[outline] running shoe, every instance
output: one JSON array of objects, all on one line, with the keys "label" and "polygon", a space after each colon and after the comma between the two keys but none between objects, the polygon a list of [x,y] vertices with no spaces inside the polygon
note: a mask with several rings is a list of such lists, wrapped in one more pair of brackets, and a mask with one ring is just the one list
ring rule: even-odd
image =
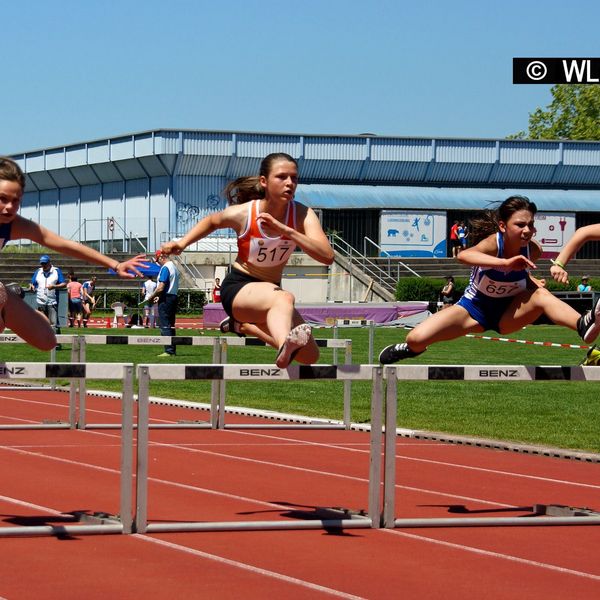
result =
[{"label": "running shoe", "polygon": [[577,330],[580,337],[587,343],[594,342],[600,332],[600,295],[594,305],[594,307],[579,318],[577,324]]},{"label": "running shoe", "polygon": [[600,359],[600,349],[594,344],[588,351],[585,358],[580,364],[583,366],[598,366]]},{"label": "running shoe", "polygon": [[401,344],[396,344],[385,347],[381,352],[379,356],[379,362],[385,365],[394,363],[407,358],[412,358],[422,354],[422,352],[416,353],[409,348],[407,343],[399,343]]},{"label": "running shoe", "polygon": [[0,282],[0,332],[4,331],[5,326],[4,317],[4,307],[7,301],[7,293],[4,285]]},{"label": "running shoe", "polygon": [[219,327],[220,331],[224,334],[230,333],[234,333],[241,337],[245,337],[247,336],[240,331],[241,324],[230,317],[226,317],[225,319],[220,322]]},{"label": "running shoe", "polygon": [[293,329],[289,332],[284,343],[279,350],[276,359],[276,365],[280,368],[287,368],[299,350],[309,342],[312,330],[310,326],[306,324],[301,324]]}]

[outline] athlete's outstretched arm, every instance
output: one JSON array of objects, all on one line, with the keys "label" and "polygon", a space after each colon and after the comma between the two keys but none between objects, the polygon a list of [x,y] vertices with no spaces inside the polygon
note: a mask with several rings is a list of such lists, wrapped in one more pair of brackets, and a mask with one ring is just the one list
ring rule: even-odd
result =
[{"label": "athlete's outstretched arm", "polygon": [[120,277],[131,278],[142,275],[138,268],[143,267],[146,256],[142,254],[126,261],[120,262],[113,258],[108,257],[89,247],[74,241],[66,239],[44,227],[18,215],[13,222],[12,235],[14,239],[28,239],[60,253],[114,270]]},{"label": "athlete's outstretched arm", "polygon": [[562,250],[554,261],[550,271],[554,279],[559,282],[567,284],[569,282],[566,267],[569,261],[586,242],[600,240],[600,224],[593,224],[577,229],[575,233]]},{"label": "athlete's outstretched arm", "polygon": [[242,228],[242,217],[245,217],[246,208],[242,205],[234,205],[216,213],[206,216],[193,226],[183,237],[178,240],[172,240],[162,245],[161,250],[166,254],[172,254],[179,255],[188,246],[202,239],[218,229],[231,228],[235,230],[239,233]]}]

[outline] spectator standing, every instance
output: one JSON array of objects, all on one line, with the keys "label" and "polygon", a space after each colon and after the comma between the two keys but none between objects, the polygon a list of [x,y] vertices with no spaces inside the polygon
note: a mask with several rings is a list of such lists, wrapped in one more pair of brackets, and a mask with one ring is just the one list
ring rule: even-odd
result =
[{"label": "spectator standing", "polygon": [[212,299],[213,303],[220,303],[221,301],[221,289],[220,280],[219,278],[215,278],[215,282],[214,287],[212,291]]},{"label": "spectator standing", "polygon": [[83,302],[82,299],[82,285],[75,274],[71,272],[69,275],[69,282],[66,286],[68,294],[69,304],[69,327],[75,327],[75,322],[78,322],[78,327],[82,327]]},{"label": "spectator standing", "polygon": [[455,220],[450,230],[450,243],[451,247],[452,257],[457,258],[460,248],[460,242],[458,234],[458,229],[459,223]]},{"label": "spectator standing", "polygon": [[[161,267],[157,279],[157,285],[155,290],[147,300],[158,304],[159,325],[162,336],[175,336],[176,333],[175,326],[178,298],[177,295],[179,284],[179,274],[175,265],[170,259],[168,255],[163,253],[158,249],[155,254],[156,261]],[[158,356],[162,358],[176,355],[176,347],[173,343],[165,346],[163,353]]]},{"label": "spectator standing", "polygon": [[97,300],[95,295],[96,282],[97,278],[94,274],[90,280],[85,281],[82,285],[83,318],[83,327],[87,329],[89,318],[96,305]]},{"label": "spectator standing", "polygon": [[156,290],[157,284],[153,276],[148,275],[146,280],[141,287],[140,292],[143,296],[144,306],[144,321],[143,325],[147,328],[155,328],[158,314],[158,305],[150,299],[155,290]]},{"label": "spectator standing", "polygon": [[459,251],[466,249],[467,245],[468,231],[464,221],[461,221],[457,229],[457,233],[460,245]]},{"label": "spectator standing", "polygon": [[34,271],[30,284],[30,290],[36,292],[37,310],[45,315],[49,321],[56,334],[60,334],[60,330],[58,316],[58,294],[57,290],[65,288],[67,284],[62,273],[61,269],[52,265],[50,257],[44,253],[39,260],[40,267]]}]

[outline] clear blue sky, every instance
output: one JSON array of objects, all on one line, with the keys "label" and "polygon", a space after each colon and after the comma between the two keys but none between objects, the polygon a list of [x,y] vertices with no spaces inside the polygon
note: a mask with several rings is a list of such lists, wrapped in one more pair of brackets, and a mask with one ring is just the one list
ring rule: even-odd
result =
[{"label": "clear blue sky", "polygon": [[550,1],[508,0],[490,3],[479,0],[423,0],[419,3],[402,0],[304,0],[294,3],[283,0],[31,0],[2,3],[2,72],[0,154],[9,154],[158,128],[339,134],[373,133],[384,136],[500,138],[528,127],[528,113],[551,102],[550,85],[512,85],[512,58],[518,56],[599,57],[600,2],[590,0]]}]

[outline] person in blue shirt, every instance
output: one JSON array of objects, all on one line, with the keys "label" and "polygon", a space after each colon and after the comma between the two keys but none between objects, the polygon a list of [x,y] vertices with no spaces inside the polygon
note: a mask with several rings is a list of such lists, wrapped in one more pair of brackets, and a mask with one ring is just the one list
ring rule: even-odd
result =
[{"label": "person in blue shirt", "polygon": [[[114,269],[119,276],[126,278],[141,276],[139,269],[144,263],[145,255],[141,254],[127,261],[119,262],[75,241],[65,239],[41,225],[18,215],[25,187],[25,176],[18,164],[10,158],[0,156],[0,251],[10,240],[27,239],[57,252],[108,268]],[[56,346],[56,338],[54,329],[44,315],[28,306],[17,293],[13,293],[0,282],[0,332],[4,329],[5,325],[31,345],[41,350],[50,350]]]},{"label": "person in blue shirt", "polygon": [[589,283],[589,278],[587,275],[583,275],[581,279],[581,283],[578,285],[577,290],[579,292],[591,292],[592,290],[591,286]]},{"label": "person in blue shirt", "polygon": [[[159,325],[162,336],[175,336],[176,332],[175,325],[178,300],[177,294],[179,285],[179,273],[175,265],[168,255],[163,253],[161,250],[157,250],[155,254],[156,261],[161,268],[157,277],[157,285],[155,290],[146,300],[147,303],[158,302]],[[164,347],[164,352],[158,356],[162,358],[175,356],[177,347],[173,344],[169,344]]]}]

